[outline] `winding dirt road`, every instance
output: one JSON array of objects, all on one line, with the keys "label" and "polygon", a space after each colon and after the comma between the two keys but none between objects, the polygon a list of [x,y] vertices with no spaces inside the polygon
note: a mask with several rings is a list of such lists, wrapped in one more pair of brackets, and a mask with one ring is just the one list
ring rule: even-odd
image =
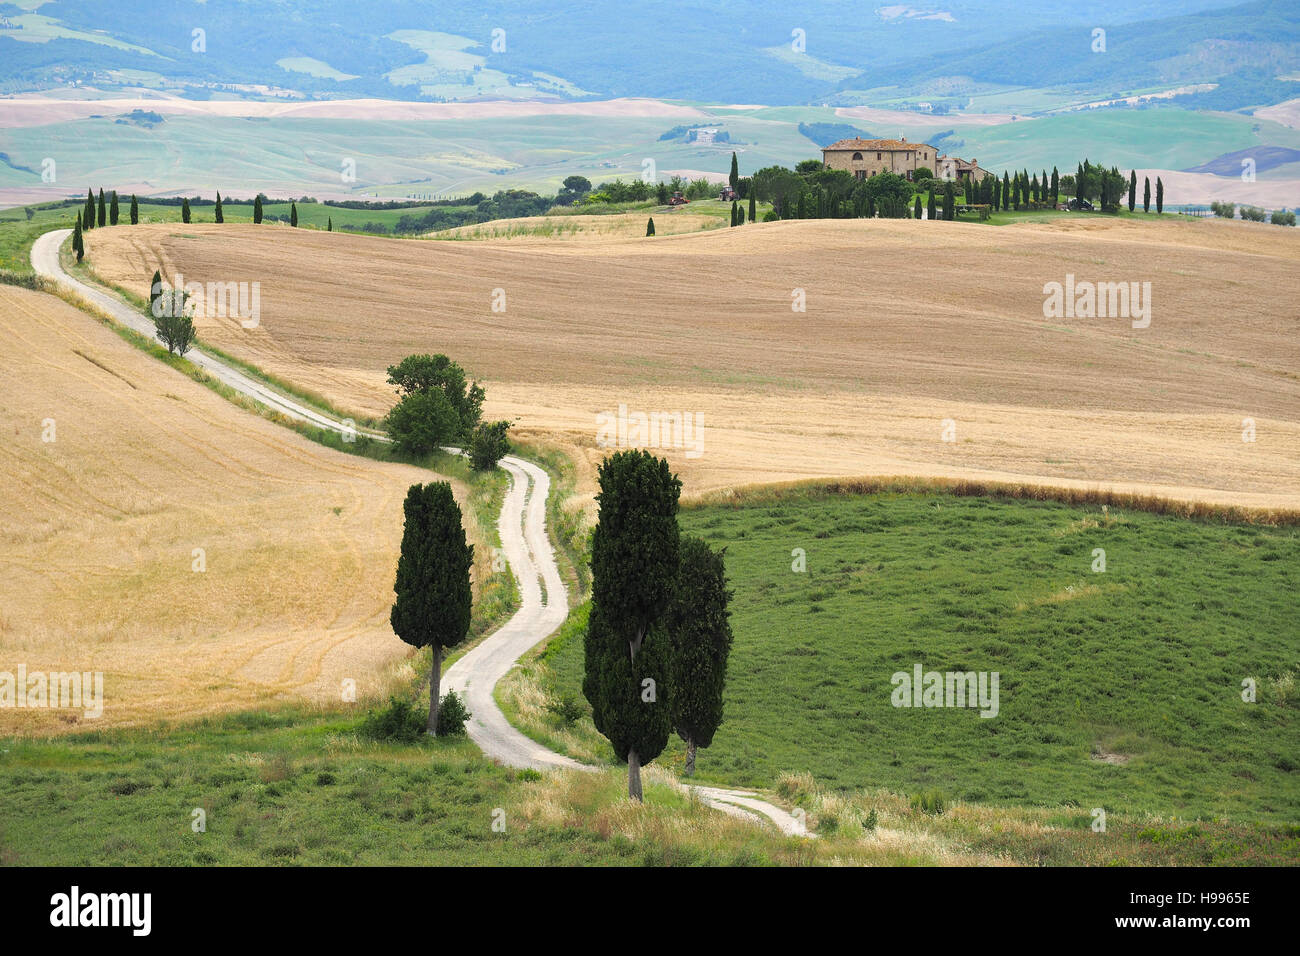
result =
[{"label": "winding dirt road", "polygon": [[[519,586],[520,609],[500,628],[454,663],[443,676],[442,685],[463,695],[473,716],[466,730],[486,756],[508,766],[545,770],[599,770],[547,749],[511,726],[494,700],[493,689],[524,653],[553,633],[568,617],[568,598],[544,524],[551,481],[543,468],[509,455],[500,462],[512,479],[497,523],[502,550]],[[65,229],[45,233],[34,242],[31,258],[36,273],[72,292],[123,325],[155,341],[154,325],[145,315],[122,300],[66,274],[59,260],[59,248],[72,232]],[[275,391],[207,353],[194,348],[186,358],[214,378],[238,392],[287,417],[344,435],[353,427],[307,407]],[[703,802],[726,813],[752,819],[760,813],[787,835],[807,835],[801,820],[750,792],[692,785],[688,786]],[[366,433],[384,441],[386,436]]]}]

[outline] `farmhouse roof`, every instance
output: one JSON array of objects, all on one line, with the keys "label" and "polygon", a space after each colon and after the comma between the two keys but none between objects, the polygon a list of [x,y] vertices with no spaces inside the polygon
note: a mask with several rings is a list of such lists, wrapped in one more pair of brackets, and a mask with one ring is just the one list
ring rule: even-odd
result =
[{"label": "farmhouse roof", "polygon": [[824,151],[858,150],[873,151],[913,151],[922,147],[931,148],[927,143],[910,143],[906,140],[882,139],[869,139],[853,138],[837,141],[824,148]]}]

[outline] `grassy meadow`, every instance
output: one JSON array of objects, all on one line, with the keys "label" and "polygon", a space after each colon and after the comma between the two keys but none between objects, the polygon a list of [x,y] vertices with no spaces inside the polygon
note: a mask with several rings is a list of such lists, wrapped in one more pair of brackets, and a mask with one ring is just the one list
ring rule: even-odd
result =
[{"label": "grassy meadow", "polygon": [[[725,721],[696,769],[706,781],[771,788],[787,773],[806,773],[832,792],[878,788],[909,795],[931,790],[970,804],[1099,807],[1115,812],[1210,820],[1295,822],[1300,816],[1294,675],[1300,667],[1300,620],[1295,593],[1300,572],[1300,531],[1294,528],[1232,524],[1054,502],[926,494],[827,497],[811,494],[787,500],[683,510],[682,529],[726,550],[736,640],[730,664]],[[587,716],[571,724],[547,708],[569,694],[583,705],[581,608],[573,621],[504,684],[499,693],[521,725],[540,739],[598,763],[612,758]],[[926,670],[999,672],[999,714],[986,719],[973,709],[894,708],[891,676],[919,664]],[[675,737],[661,761],[680,768],[684,747]],[[1255,682],[1256,702],[1241,699],[1246,678]],[[804,549],[806,572],[793,571],[795,549]],[[1093,571],[1097,548],[1105,550],[1105,572]]]}]

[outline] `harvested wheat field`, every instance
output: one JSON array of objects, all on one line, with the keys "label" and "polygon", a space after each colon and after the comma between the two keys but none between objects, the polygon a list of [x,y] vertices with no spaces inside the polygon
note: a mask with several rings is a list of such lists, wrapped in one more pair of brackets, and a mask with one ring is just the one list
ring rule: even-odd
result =
[{"label": "harvested wheat field", "polygon": [[381,690],[405,664],[409,649],[394,636],[388,623],[406,487],[430,477],[424,470],[336,453],[242,409],[130,345],[91,317],[52,297],[0,285],[0,326],[7,344],[0,356],[0,421],[9,437],[4,449],[0,568],[7,598],[0,612],[0,672],[104,672],[104,715],[87,721],[82,709],[0,709],[0,733],[37,733],[180,718],[283,700],[340,701],[343,678],[355,679],[359,697]]},{"label": "harvested wheat field", "polygon": [[[439,242],[375,239],[269,226],[162,225],[94,231],[87,237],[89,262],[102,278],[142,295],[155,267],[192,281],[261,281],[262,322],[246,331],[235,318],[201,320],[201,338],[364,415],[383,415],[393,402],[384,369],[412,351],[446,352],[488,383],[488,414],[519,419],[518,433],[576,451],[590,489],[600,412],[687,412],[701,415],[705,431],[699,457],[668,449],[689,495],[745,483],[844,475],[938,475],[1094,487],[1261,507],[1300,507],[1300,232],[1235,221],[1114,222],[1014,226],[879,220],[777,222],[689,235],[573,243]],[[1069,276],[1081,281],[1150,283],[1150,326],[1134,329],[1129,318],[1044,318],[1044,285]],[[1256,441],[1243,441],[1243,419],[1253,420]],[[806,312],[791,311],[798,289],[806,298]]]},{"label": "harvested wheat field", "polygon": [[657,236],[675,235],[726,227],[728,223],[720,216],[659,208],[649,212],[586,215],[564,214],[496,220],[428,233],[429,238],[464,240],[531,240],[543,242],[556,239],[593,240],[645,237],[648,219],[654,218]]}]

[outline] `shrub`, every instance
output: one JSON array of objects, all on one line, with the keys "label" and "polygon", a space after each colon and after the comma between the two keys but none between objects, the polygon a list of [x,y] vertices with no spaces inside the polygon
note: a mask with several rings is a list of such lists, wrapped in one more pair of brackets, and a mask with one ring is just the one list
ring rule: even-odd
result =
[{"label": "shrub", "polygon": [[946,798],[941,791],[932,789],[911,796],[910,804],[912,809],[934,816],[943,814],[946,808]]},{"label": "shrub", "polygon": [[1240,210],[1242,219],[1257,222],[1265,222],[1265,213],[1263,209],[1258,207],[1243,205]]},{"label": "shrub", "polygon": [[1276,210],[1271,215],[1270,220],[1272,224],[1288,226],[1296,226],[1296,216],[1294,211]]},{"label": "shrub", "polygon": [[377,740],[411,743],[420,739],[425,730],[427,714],[420,712],[411,701],[404,700],[390,696],[388,706],[380,711],[369,711],[361,727],[362,735]]},{"label": "shrub", "polygon": [[546,709],[557,716],[566,724],[573,724],[586,714],[586,709],[572,692],[564,692],[560,697],[549,702]]},{"label": "shrub", "polygon": [[1230,219],[1235,218],[1236,209],[1235,204],[1227,202],[1211,201],[1210,206],[1216,217]]},{"label": "shrub", "polygon": [[474,431],[469,445],[468,454],[472,467],[476,470],[485,471],[494,469],[502,458],[511,450],[507,434],[511,423],[503,420],[479,425]]},{"label": "shrub", "polygon": [[471,715],[460,696],[453,691],[441,698],[437,723],[437,736],[462,736],[466,733],[465,726]]},{"label": "shrub", "polygon": [[780,216],[773,210],[769,210],[764,215],[762,221],[767,222],[780,221]]}]

